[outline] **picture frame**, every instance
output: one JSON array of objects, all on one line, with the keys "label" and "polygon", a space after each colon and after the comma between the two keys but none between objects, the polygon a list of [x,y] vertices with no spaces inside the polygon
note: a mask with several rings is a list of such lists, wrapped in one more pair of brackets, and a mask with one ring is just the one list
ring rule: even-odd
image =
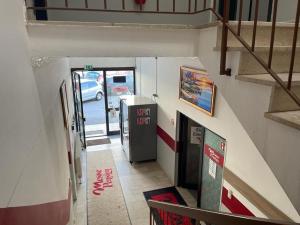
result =
[{"label": "picture frame", "polygon": [[63,115],[64,124],[65,128],[68,128],[69,124],[68,122],[69,114],[68,98],[66,85],[66,81],[64,80],[61,85],[60,88],[60,95],[62,107]]},{"label": "picture frame", "polygon": [[180,69],[179,97],[180,100],[203,112],[212,117],[214,115],[215,105],[216,87],[213,80],[209,79],[207,71],[203,70],[190,68],[183,66]]}]

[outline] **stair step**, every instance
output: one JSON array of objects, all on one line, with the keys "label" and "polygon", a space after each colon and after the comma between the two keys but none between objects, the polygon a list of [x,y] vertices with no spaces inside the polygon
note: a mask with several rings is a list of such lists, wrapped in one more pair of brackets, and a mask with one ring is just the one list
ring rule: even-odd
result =
[{"label": "stair step", "polygon": [[[258,74],[256,75],[239,75],[235,77],[238,80],[254,83],[259,84],[271,86],[278,85],[276,81],[274,79],[270,74]],[[294,73],[293,76],[293,80],[292,84],[293,86],[300,85],[300,73]],[[286,83],[287,83],[289,74],[287,73],[281,73],[277,75]]]},{"label": "stair step", "polygon": [[[276,23],[275,40],[275,46],[283,46],[290,45],[293,41],[294,27],[294,23]],[[256,39],[256,44],[262,46],[270,46],[270,39],[272,28],[272,22],[258,22],[257,26]],[[241,31],[241,36],[247,43],[251,45],[252,41],[253,31],[253,21],[249,22],[242,22]],[[228,46],[242,46],[233,35],[229,31],[228,42]],[[218,27],[218,33],[217,46],[221,46],[221,41],[222,27],[220,24]],[[230,22],[232,28],[236,31],[238,22]],[[298,37],[298,46],[300,43],[300,37]]]},{"label": "stair step", "polygon": [[[236,79],[244,82],[248,82],[262,85],[271,86],[272,86],[272,91],[269,109],[271,112],[286,111],[299,110],[299,107],[275,80],[268,74],[258,74],[256,75],[239,75],[235,77]],[[296,95],[300,97],[300,73],[295,73],[293,76],[292,90]],[[288,79],[288,74],[286,73],[281,73],[283,74],[279,74],[279,76],[286,84]]]},{"label": "stair step", "polygon": [[265,117],[269,119],[273,120],[280,123],[294,128],[300,130],[300,110],[298,110],[296,111],[276,112],[269,112],[265,113]]},{"label": "stair step", "polygon": [[[248,75],[257,74],[264,74],[267,72],[250,53],[242,51],[240,54],[240,61],[239,70],[238,74]],[[288,73],[289,69],[290,69],[291,51],[288,51],[287,48],[283,47],[284,48],[278,48],[274,49],[273,55],[272,66],[271,68],[277,73]],[[300,49],[299,47],[297,53],[295,56],[295,60],[294,71],[295,73],[300,72],[300,63],[296,63],[300,61]],[[269,56],[269,52],[267,51],[256,51],[256,55],[262,59],[266,63],[268,62]]]},{"label": "stair step", "polygon": [[[291,52],[292,50],[292,46],[274,46],[273,51],[276,52]],[[233,51],[248,52],[248,50],[243,46],[236,46],[232,45],[227,47],[228,51]],[[255,52],[268,52],[269,54],[270,47],[268,46],[256,46],[255,48]],[[296,52],[300,52],[300,45],[297,45],[296,48]],[[216,47],[215,50],[219,50],[219,52],[221,48],[220,47]]]}]

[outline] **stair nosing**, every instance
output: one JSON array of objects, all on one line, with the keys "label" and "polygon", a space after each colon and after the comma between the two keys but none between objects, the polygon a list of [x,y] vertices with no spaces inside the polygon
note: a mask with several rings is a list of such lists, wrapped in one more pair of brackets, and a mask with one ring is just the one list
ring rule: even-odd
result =
[{"label": "stair nosing", "polygon": [[[274,80],[266,80],[254,78],[249,77],[253,75],[253,74],[238,74],[240,75],[236,75],[235,78],[237,80],[247,82],[259,84],[267,86],[281,86]],[[292,86],[298,86],[300,85],[300,81],[293,81],[292,84]],[[254,74],[256,75],[268,75],[267,73],[265,74]],[[282,81],[286,84],[287,84],[287,81]],[[269,76],[271,76],[270,74]]]},{"label": "stair nosing", "polygon": [[[234,51],[241,52],[248,52],[248,50],[243,46],[228,46],[227,49],[227,51],[234,52]],[[273,51],[274,52],[290,51],[292,50],[292,46],[274,46]],[[269,52],[270,47],[268,46],[257,46],[255,50],[255,52]],[[216,46],[212,49],[215,51],[221,51],[221,47],[220,46]],[[296,47],[296,52],[300,52],[300,45]]]},{"label": "stair nosing", "polygon": [[[280,112],[265,112],[264,114],[265,118],[269,119],[284,125],[287,126],[291,127],[295,129],[300,130],[300,124],[283,119],[279,117],[274,116],[274,114],[278,113]],[[284,111],[287,112],[291,112],[292,110],[291,110],[289,111]],[[300,110],[294,110],[293,111],[299,111],[300,111]],[[285,113],[283,112],[282,112],[280,113]]]}]

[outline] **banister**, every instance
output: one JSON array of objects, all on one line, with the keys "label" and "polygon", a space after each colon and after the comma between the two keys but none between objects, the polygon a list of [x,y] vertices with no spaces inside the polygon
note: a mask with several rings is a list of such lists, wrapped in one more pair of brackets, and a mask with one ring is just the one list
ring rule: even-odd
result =
[{"label": "banister", "polygon": [[161,210],[165,212],[172,213],[182,216],[188,217],[197,221],[201,221],[205,222],[209,224],[220,225],[300,225],[299,223],[289,222],[288,221],[276,220],[260,218],[244,216],[220,212],[216,212],[202,209],[195,208],[179,205],[151,200],[148,200],[147,202],[150,209],[156,209]]},{"label": "banister", "polygon": [[269,218],[276,219],[274,220],[293,221],[289,217],[260,194],[241,179],[231,171],[227,168],[225,166],[223,176],[225,181],[227,182],[236,190],[241,194],[260,211]]},{"label": "banister", "polygon": [[156,1],[156,10],[144,10],[141,4],[139,10],[126,10],[125,4],[125,0],[120,0],[123,8],[119,10],[108,9],[107,4],[107,0],[104,0],[104,8],[88,8],[88,0],[85,0],[85,8],[79,8],[69,7],[68,0],[61,0],[65,2],[65,7],[49,7],[46,0],[45,1],[45,7],[38,7],[30,5],[25,1],[27,10],[31,10],[35,11],[39,10],[70,11],[81,11],[100,12],[123,13],[132,13],[155,14],[193,15],[209,11],[216,16],[218,20],[222,21],[223,25],[221,50],[220,73],[222,75],[230,75],[231,70],[226,67],[227,44],[228,32],[229,30],[233,35],[249,52],[254,58],[273,78],[278,84],[291,98],[300,108],[300,99],[292,89],[292,84],[294,69],[295,57],[297,45],[298,30],[300,17],[300,0],[298,0],[297,7],[294,30],[294,34],[292,46],[290,65],[288,80],[286,84],[271,67],[272,63],[276,24],[277,0],[276,0],[273,8],[274,12],[273,17],[271,39],[268,61],[266,63],[255,51],[255,47],[257,26],[259,9],[259,0],[255,0],[255,10],[253,32],[251,46],[241,37],[241,25],[243,0],[240,0],[240,12],[237,33],[229,23],[229,6],[230,0],[219,0],[224,2],[224,6],[223,17],[217,13],[216,0],[211,1],[211,5],[207,7],[207,1],[203,0],[203,7],[201,10],[197,10],[197,0],[195,0],[195,10],[191,10],[191,0],[186,0],[188,5],[188,11],[177,11],[176,6],[176,0],[173,1],[170,11],[160,11],[159,0]]}]

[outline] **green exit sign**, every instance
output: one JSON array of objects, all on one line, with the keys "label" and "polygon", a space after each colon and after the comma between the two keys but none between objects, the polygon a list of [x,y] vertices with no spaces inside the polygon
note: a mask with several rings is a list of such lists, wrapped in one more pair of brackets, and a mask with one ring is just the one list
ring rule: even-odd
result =
[{"label": "green exit sign", "polygon": [[93,70],[93,65],[85,65],[84,68],[84,70]]}]

